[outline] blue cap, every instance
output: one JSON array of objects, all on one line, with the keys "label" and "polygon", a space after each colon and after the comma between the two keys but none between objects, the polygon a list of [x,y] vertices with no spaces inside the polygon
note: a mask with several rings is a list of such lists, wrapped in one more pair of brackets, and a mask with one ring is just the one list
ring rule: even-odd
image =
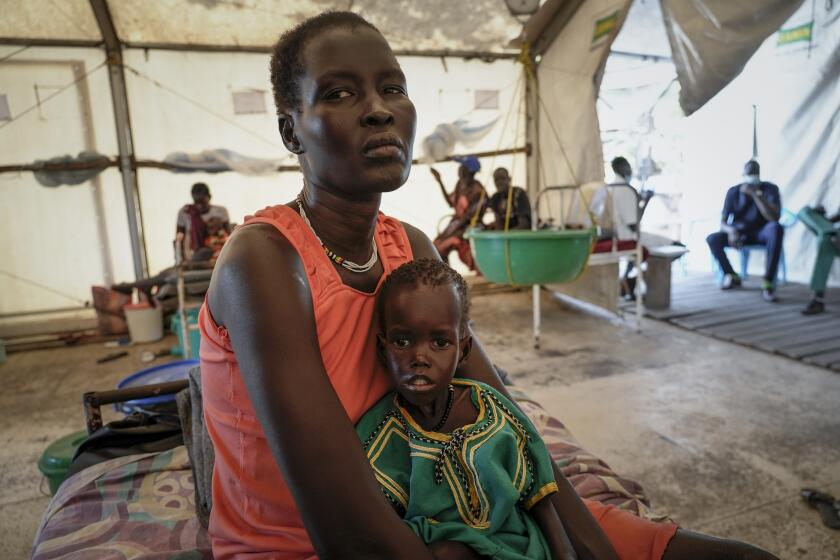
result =
[{"label": "blue cap", "polygon": [[477,173],[481,168],[480,162],[477,157],[470,155],[468,156],[457,156],[453,158],[456,161],[463,165],[469,172],[473,173]]}]

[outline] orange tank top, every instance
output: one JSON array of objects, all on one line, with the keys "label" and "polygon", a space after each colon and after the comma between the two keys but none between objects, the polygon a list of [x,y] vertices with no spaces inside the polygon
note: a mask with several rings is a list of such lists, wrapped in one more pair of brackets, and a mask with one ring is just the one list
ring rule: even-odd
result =
[{"label": "orange tank top", "polygon": [[[215,462],[212,483],[212,506],[209,531],[214,557],[218,560],[241,558],[295,560],[314,558],[314,550],[289,490],[272,455],[247,393],[226,329],[215,324],[205,302],[199,317],[201,335],[200,360],[205,421],[215,449]],[[294,210],[282,205],[268,208],[246,218],[244,224],[264,223],[274,226],[293,246],[303,262],[311,291],[319,346],[326,372],[348,416],[354,423],[391,388],[390,379],[376,357],[374,314],[376,295],[385,277],[396,267],[412,259],[412,252],[404,229],[398,220],[379,214],[374,235],[384,272],[373,295],[345,286],[313,233]]]}]

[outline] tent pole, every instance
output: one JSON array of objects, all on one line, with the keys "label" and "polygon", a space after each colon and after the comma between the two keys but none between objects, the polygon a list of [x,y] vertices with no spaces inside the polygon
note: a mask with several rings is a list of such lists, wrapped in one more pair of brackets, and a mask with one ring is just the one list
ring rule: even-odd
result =
[{"label": "tent pole", "polygon": [[89,0],[104,41],[109,73],[109,78],[113,104],[119,153],[119,167],[121,172],[126,206],[135,277],[139,280],[148,277],[148,268],[143,233],[142,221],[131,125],[125,78],[122,62],[122,50],[106,0]]},{"label": "tent pole", "polygon": [[[526,145],[533,148],[526,152],[526,187],[530,200],[536,201],[540,188],[540,177],[539,173],[540,159],[539,118],[538,87],[535,60],[526,52],[528,67],[522,67],[525,78],[524,99],[523,108],[525,115]],[[541,313],[540,302],[540,285],[532,285],[533,311],[533,341],[535,350],[540,348]],[[538,218],[536,205],[532,205],[531,229],[535,232],[538,228]]]}]

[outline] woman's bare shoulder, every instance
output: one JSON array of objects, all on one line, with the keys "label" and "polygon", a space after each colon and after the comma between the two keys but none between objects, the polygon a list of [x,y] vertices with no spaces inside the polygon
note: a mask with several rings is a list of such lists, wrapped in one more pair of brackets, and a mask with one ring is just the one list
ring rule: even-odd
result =
[{"label": "woman's bare shoulder", "polygon": [[254,224],[239,229],[233,234],[225,245],[216,264],[208,292],[208,303],[215,319],[222,325],[232,301],[242,301],[243,297],[248,300],[258,300],[269,294],[280,296],[284,294],[294,294],[296,290],[282,290],[283,284],[300,284],[301,279],[305,282],[305,273],[301,259],[291,242],[274,227],[268,224]]},{"label": "woman's bare shoulder", "polygon": [[418,228],[405,222],[401,222],[403,226],[409,241],[414,259],[424,258],[441,259],[438,253],[429,237]]}]

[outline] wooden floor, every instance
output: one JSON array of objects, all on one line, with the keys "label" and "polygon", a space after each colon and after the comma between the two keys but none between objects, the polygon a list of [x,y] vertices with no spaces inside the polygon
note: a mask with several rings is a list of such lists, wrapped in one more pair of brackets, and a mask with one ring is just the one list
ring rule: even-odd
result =
[{"label": "wooden floor", "polygon": [[827,312],[814,316],[803,316],[800,311],[812,297],[806,285],[790,283],[777,289],[778,303],[768,303],[761,300],[759,279],[750,278],[740,290],[721,291],[711,275],[685,275],[673,270],[671,308],[666,311],[646,311],[647,316],[716,338],[784,356],[810,364],[840,371],[840,289],[827,289]]}]

